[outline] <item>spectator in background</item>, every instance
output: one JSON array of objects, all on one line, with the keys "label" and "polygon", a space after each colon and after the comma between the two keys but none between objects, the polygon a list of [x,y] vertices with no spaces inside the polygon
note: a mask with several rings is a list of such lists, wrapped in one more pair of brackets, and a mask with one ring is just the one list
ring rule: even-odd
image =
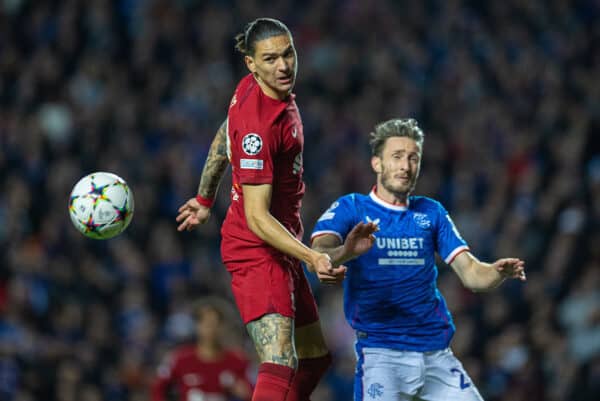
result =
[{"label": "spectator in background", "polygon": [[228,324],[228,319],[232,318],[231,313],[227,312],[228,305],[218,298],[214,297],[209,297],[198,300],[194,305],[194,316],[196,320],[196,341],[192,344],[180,346],[167,356],[158,369],[157,375],[152,384],[151,401],[161,401],[166,400],[170,390],[175,389],[180,401],[206,400],[223,401],[234,400],[245,401],[250,400],[252,393],[252,387],[248,377],[250,361],[240,349],[230,348],[226,343]]}]

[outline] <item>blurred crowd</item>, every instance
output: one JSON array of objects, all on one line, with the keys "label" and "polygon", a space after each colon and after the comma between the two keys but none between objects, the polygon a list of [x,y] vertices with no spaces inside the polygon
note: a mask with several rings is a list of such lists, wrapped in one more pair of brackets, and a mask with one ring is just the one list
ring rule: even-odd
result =
[{"label": "blurred crowd", "polygon": [[[194,329],[189,307],[197,295],[216,294],[231,302],[228,276],[219,259],[219,228],[229,202],[229,179],[224,180],[210,223],[194,233],[177,233],[174,219],[178,206],[195,193],[208,146],[225,115],[233,88],[246,71],[240,55],[233,51],[233,37],[248,21],[263,15],[282,19],[293,32],[300,62],[296,95],[304,123],[306,196],[302,207],[307,232],[332,201],[346,192],[368,192],[375,181],[369,166],[368,134],[376,122],[393,117],[416,117],[426,134],[423,165],[416,193],[435,197],[447,207],[474,254],[487,261],[510,255],[526,260],[528,282],[508,282],[493,292],[477,295],[463,289],[457,277],[441,261],[439,284],[454,315],[457,330],[452,346],[487,401],[597,401],[600,388],[600,3],[595,0],[468,1],[254,0],[53,0],[2,0],[0,10],[0,401],[89,401],[144,400],[159,361],[174,346],[189,339]],[[94,171],[112,171],[125,179],[134,191],[136,207],[132,224],[123,235],[108,241],[87,240],[71,226],[67,211],[68,193],[80,177]],[[352,399],[354,335],[342,317],[342,288],[321,286],[311,277],[323,324],[336,362],[314,396],[314,401],[347,401]],[[239,321],[231,321],[237,345],[254,355]]]}]

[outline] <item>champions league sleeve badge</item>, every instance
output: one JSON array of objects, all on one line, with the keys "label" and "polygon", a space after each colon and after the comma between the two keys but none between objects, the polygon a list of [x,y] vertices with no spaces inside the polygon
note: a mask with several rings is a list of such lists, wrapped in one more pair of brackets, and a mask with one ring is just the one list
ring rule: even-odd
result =
[{"label": "champions league sleeve badge", "polygon": [[243,137],[242,142],[242,148],[245,153],[250,156],[254,156],[258,154],[262,148],[263,143],[261,138],[258,134],[254,133],[249,133]]}]

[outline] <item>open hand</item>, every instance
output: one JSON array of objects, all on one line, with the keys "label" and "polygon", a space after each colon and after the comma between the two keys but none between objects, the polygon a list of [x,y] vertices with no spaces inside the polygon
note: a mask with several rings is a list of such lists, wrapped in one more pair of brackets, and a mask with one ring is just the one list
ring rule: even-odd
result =
[{"label": "open hand", "polygon": [[349,255],[353,258],[361,255],[368,251],[373,246],[375,239],[374,233],[379,230],[378,226],[372,222],[365,223],[360,221],[348,234],[344,243],[345,254]]},{"label": "open hand", "polygon": [[503,277],[509,278],[518,279],[522,281],[526,281],[526,276],[524,268],[524,261],[517,258],[504,258],[496,261],[492,265]]},{"label": "open hand", "polygon": [[210,209],[204,206],[199,204],[195,197],[190,199],[178,209],[179,214],[176,218],[176,222],[180,223],[176,230],[181,231],[185,231],[183,230],[191,231],[199,225],[204,224],[210,218]]}]

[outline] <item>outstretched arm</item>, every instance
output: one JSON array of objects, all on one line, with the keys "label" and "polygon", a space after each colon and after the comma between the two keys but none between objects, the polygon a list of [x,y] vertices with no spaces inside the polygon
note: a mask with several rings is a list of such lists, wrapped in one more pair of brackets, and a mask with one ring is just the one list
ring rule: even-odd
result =
[{"label": "outstretched arm", "polygon": [[517,258],[505,258],[499,259],[493,263],[485,263],[480,261],[467,250],[457,255],[451,266],[461,280],[464,286],[474,291],[486,291],[497,287],[507,278],[518,279],[522,281],[526,280],[524,265],[524,261]]},{"label": "outstretched arm", "polygon": [[367,223],[359,222],[348,234],[343,244],[337,236],[330,234],[320,235],[313,239],[312,244],[312,248],[318,251],[327,253],[330,257],[333,265],[337,266],[341,265],[347,261],[359,256],[368,251],[372,246],[375,240],[373,233],[378,230],[377,225],[371,222]]},{"label": "outstretched arm", "polygon": [[317,251],[328,254],[335,269],[333,277],[326,275],[318,275],[320,281],[328,283],[334,283],[343,280],[345,275],[346,269],[342,264],[367,252],[372,246],[375,240],[373,233],[377,231],[378,227],[373,222],[366,223],[360,222],[347,235],[343,244],[340,238],[332,234],[325,234],[315,237],[312,241],[312,248]]},{"label": "outstretched arm", "polygon": [[212,202],[216,195],[218,187],[228,165],[227,148],[227,121],[226,119],[218,130],[212,143],[205,163],[198,188],[198,197],[191,198],[183,205],[179,208],[176,220],[180,224],[177,231],[191,230],[207,221],[210,216],[210,209]]},{"label": "outstretched arm", "polygon": [[207,199],[213,199],[216,195],[220,182],[224,174],[228,164],[227,147],[227,118],[219,128],[211,145],[202,173],[198,189],[198,195]]}]

